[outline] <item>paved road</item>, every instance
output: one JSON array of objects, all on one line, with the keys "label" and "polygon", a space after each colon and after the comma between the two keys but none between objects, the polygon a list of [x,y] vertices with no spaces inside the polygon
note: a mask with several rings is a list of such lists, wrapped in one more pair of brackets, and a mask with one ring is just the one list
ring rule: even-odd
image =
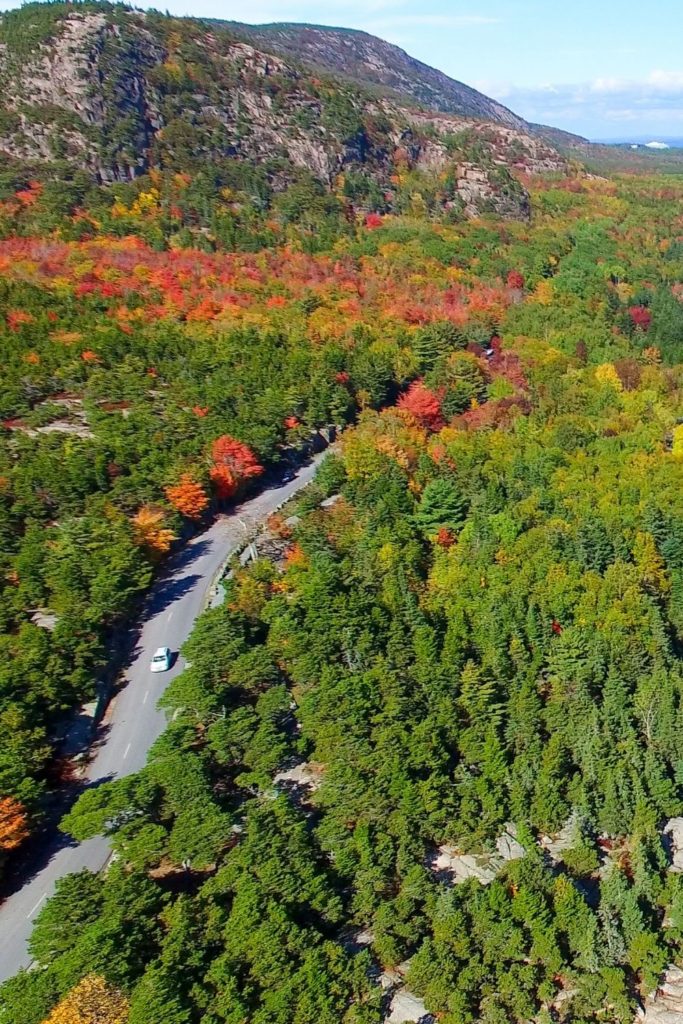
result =
[{"label": "paved road", "polygon": [[[150,747],[163,731],[166,723],[165,714],[156,708],[157,701],[172,678],[182,671],[184,661],[179,656],[168,673],[151,674],[149,667],[152,655],[159,646],[168,646],[175,652],[182,646],[204,606],[210,586],[228,557],[244,546],[246,535],[285,501],[309,482],[325,453],[321,453],[289,483],[266,490],[237,508],[233,514],[221,517],[206,531],[192,540],[169,564],[167,570],[150,591],[140,625],[140,633],[124,678],[124,685],[111,704],[101,731],[102,735],[88,769],[87,778],[94,782],[126,776],[143,767]],[[99,837],[80,844],[71,843],[60,833],[31,878],[0,906],[0,982],[30,963],[27,947],[33,920],[46,898],[52,894],[56,880],[69,873],[88,868],[93,871],[102,870],[110,851],[106,839]]]}]

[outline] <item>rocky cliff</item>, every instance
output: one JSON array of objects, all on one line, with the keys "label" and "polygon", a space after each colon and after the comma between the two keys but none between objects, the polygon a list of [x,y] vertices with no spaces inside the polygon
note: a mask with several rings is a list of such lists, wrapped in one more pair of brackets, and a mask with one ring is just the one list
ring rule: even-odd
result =
[{"label": "rocky cliff", "polygon": [[437,201],[471,216],[488,211],[515,218],[528,216],[528,196],[511,170],[567,172],[565,160],[547,143],[515,126],[488,123],[411,108],[388,96],[368,93],[355,84],[329,77],[285,57],[256,46],[221,25],[142,12],[103,3],[65,4],[31,4],[2,16],[0,23],[0,151],[8,163],[53,167],[58,175],[68,167],[84,170],[103,183],[129,180],[155,167],[190,172],[221,162],[244,167],[247,175],[257,167],[277,189],[302,174],[311,175],[332,191],[342,175],[356,175],[355,200],[362,207],[370,195],[391,202],[392,180],[401,174],[439,174],[444,181]]}]

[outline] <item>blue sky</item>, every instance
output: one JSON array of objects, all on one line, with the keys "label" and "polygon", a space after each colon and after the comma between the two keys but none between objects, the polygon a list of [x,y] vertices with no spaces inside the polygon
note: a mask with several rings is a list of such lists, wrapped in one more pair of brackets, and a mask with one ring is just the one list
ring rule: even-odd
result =
[{"label": "blue sky", "polygon": [[683,4],[678,0],[486,0],[249,0],[156,0],[155,6],[175,13],[217,17],[253,22],[304,21],[365,29],[401,46],[416,57],[493,96],[523,116],[595,138],[683,136],[683,62],[680,45],[683,35]]}]

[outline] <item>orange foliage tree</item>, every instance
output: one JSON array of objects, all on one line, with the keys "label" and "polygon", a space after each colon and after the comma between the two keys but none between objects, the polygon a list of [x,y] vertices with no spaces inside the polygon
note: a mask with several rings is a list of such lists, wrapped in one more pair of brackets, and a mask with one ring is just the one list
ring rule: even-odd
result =
[{"label": "orange foliage tree", "polygon": [[43,1024],[127,1024],[129,1013],[129,1004],[123,993],[107,983],[102,977],[95,975],[88,975],[79,982],[56,1006]]},{"label": "orange foliage tree", "polygon": [[8,851],[16,848],[26,839],[29,833],[26,813],[22,804],[11,797],[0,798],[0,852]]},{"label": "orange foliage tree", "polygon": [[172,485],[165,488],[166,497],[175,510],[190,519],[199,519],[209,504],[209,499],[201,484],[194,479],[190,473],[183,473],[176,485]]},{"label": "orange foliage tree", "polygon": [[159,556],[167,553],[175,537],[173,531],[163,526],[164,515],[163,511],[147,505],[141,507],[131,521],[133,526],[135,543],[144,548],[153,556]]},{"label": "orange foliage tree", "polygon": [[227,435],[222,435],[213,442],[211,453],[213,465],[209,472],[219,498],[226,499],[233,497],[244,482],[249,479],[259,475],[263,472],[263,467],[258,461],[255,455],[247,445]]}]

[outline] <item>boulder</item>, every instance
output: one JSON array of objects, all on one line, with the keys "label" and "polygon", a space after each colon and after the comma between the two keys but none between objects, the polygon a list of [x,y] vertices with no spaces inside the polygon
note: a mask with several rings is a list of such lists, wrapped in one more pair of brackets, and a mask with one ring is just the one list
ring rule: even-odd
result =
[{"label": "boulder", "polygon": [[385,1024],[431,1024],[435,1019],[427,1010],[423,1001],[405,988],[401,988],[394,995],[388,1008],[388,1012],[384,1019]]},{"label": "boulder", "polygon": [[525,856],[525,852],[524,848],[519,842],[517,838],[516,829],[513,824],[508,824],[504,832],[496,841],[496,849],[501,858],[506,862],[521,859]]}]

